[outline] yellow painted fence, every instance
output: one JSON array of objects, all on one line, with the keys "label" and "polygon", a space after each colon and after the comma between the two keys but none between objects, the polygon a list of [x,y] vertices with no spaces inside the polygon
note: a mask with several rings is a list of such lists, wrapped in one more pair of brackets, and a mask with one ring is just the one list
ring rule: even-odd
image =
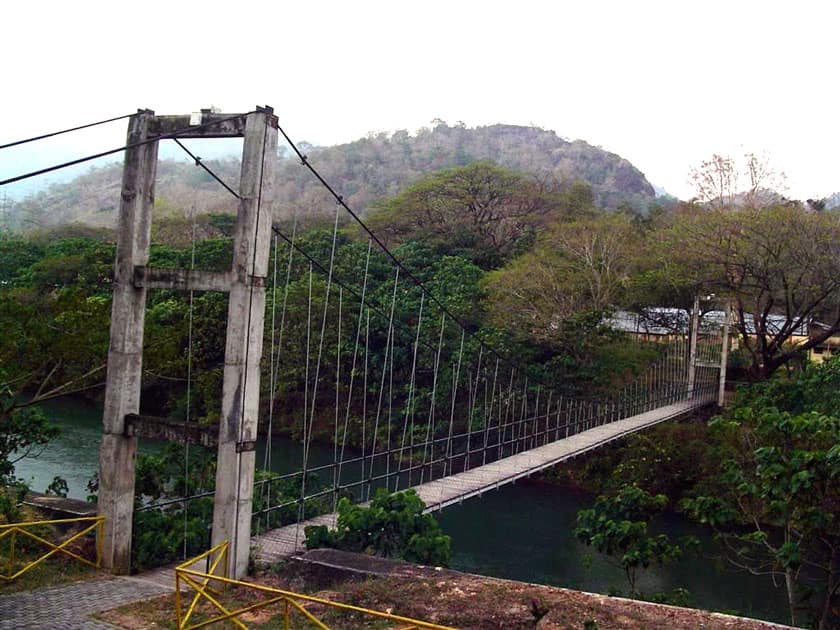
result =
[{"label": "yellow painted fence", "polygon": [[[176,613],[179,630],[188,630],[205,627],[218,622],[229,621],[239,628],[247,630],[245,623],[240,619],[242,615],[276,604],[282,617],[282,629],[289,630],[294,616],[299,615],[318,628],[330,630],[328,625],[307,608],[305,604],[314,604],[321,607],[355,613],[369,617],[396,622],[401,630],[425,629],[440,630],[455,630],[449,627],[323,599],[249,582],[226,578],[228,542],[223,542],[197,557],[187,561],[176,567]],[[227,586],[234,586],[264,595],[266,599],[230,610],[221,602],[220,590]],[[191,622],[201,601],[208,602],[214,611],[210,618]],[[186,597],[191,601],[187,602],[180,591],[185,584],[192,594]],[[192,568],[203,563],[207,569],[203,571]]]},{"label": "yellow painted fence", "polygon": [[[8,540],[8,554],[3,571],[0,575],[0,580],[7,581],[12,581],[40,564],[55,554],[63,554],[83,563],[96,568],[100,567],[101,558],[102,530],[105,518],[101,516],[86,517],[22,522],[0,525],[0,546],[4,540]],[[27,560],[20,569],[15,570],[16,554],[16,544],[19,537],[34,540],[46,549],[43,554],[34,559]],[[37,534],[33,530],[45,526],[68,526],[80,523],[83,527],[59,543],[54,543]],[[96,529],[96,546],[95,559],[91,560],[80,555],[68,548],[73,543]]]}]

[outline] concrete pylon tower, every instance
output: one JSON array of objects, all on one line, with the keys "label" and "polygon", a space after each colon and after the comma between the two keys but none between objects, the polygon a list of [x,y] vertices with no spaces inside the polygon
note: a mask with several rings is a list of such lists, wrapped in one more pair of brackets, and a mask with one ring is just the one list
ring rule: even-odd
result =
[{"label": "concrete pylon tower", "polygon": [[[152,111],[142,110],[130,118],[125,158],[119,221],[100,463],[99,513],[106,517],[102,562],[115,573],[127,573],[130,568],[137,428],[125,419],[139,415],[146,289],[153,288],[226,291],[230,292],[214,518],[213,541],[229,540],[231,544],[229,575],[240,577],[246,572],[249,547],[260,377],[265,301],[265,284],[270,246],[278,126],[272,108],[266,107],[247,114],[215,114],[207,111],[191,116],[156,116]],[[159,140],[174,138],[244,137],[232,270],[222,273],[175,269],[147,268]]]},{"label": "concrete pylon tower", "polygon": [[152,212],[158,149],[157,140],[141,145],[149,139],[149,126],[155,112],[143,109],[129,119],[123,174],[113,292],[103,420],[103,435],[100,452],[98,506],[99,514],[105,516],[103,551],[103,564],[115,573],[126,574],[130,568],[131,544],[137,439],[126,430],[125,416],[139,412],[142,365],[143,332],[145,317],[146,288],[133,284],[134,268],[148,263]]},{"label": "concrete pylon tower", "polygon": [[267,275],[272,225],[271,204],[274,194],[274,178],[277,148],[277,124],[270,125],[265,115],[249,117],[245,130],[238,216],[235,235],[233,263],[228,312],[222,406],[220,422],[212,540],[215,545],[225,540],[230,541],[229,574],[238,578],[246,574],[249,554],[260,384],[260,363],[262,356],[265,303],[265,279]]}]

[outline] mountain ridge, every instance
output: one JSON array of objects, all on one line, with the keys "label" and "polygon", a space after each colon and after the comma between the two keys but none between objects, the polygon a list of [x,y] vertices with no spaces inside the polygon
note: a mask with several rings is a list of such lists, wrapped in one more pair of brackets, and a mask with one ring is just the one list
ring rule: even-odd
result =
[{"label": "mountain ridge", "polygon": [[[580,140],[569,140],[540,127],[500,124],[468,128],[460,123],[452,127],[438,120],[433,128],[422,128],[412,135],[405,130],[375,133],[342,145],[319,147],[301,141],[299,147],[327,180],[333,184],[352,208],[363,213],[379,200],[396,195],[400,190],[432,172],[486,159],[505,167],[564,182],[584,181],[591,187],[596,204],[604,208],[630,206],[643,211],[657,198],[655,189],[640,170],[620,156]],[[18,228],[53,227],[67,223],[80,223],[96,227],[114,228],[120,191],[121,163],[95,168],[69,182],[52,184],[49,188],[12,205]],[[156,182],[156,205],[164,212],[231,212],[236,202],[219,184],[191,162],[161,159]],[[287,148],[278,157],[278,181],[275,213],[280,218],[293,216],[319,217],[331,215],[334,201],[320,185]],[[239,158],[206,160],[206,164],[232,186],[238,181]]]}]

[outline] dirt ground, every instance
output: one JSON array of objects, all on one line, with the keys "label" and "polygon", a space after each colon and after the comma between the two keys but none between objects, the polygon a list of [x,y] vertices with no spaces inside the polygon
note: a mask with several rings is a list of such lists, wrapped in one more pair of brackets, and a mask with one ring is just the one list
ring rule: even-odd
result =
[{"label": "dirt ground", "polygon": [[[375,609],[451,627],[467,629],[569,629],[596,630],[653,629],[764,630],[784,628],[776,624],[685,608],[680,608],[557,588],[467,574],[431,567],[423,567],[331,550],[318,550],[306,553],[301,560],[290,560],[254,577],[255,582],[366,608]],[[142,604],[124,607],[99,617],[117,626],[132,629],[174,627],[174,597],[167,596]],[[383,624],[382,620],[366,620],[353,615],[331,613],[316,605],[308,605],[309,610],[318,615],[332,628],[397,628],[401,625]],[[278,627],[277,608],[253,612],[241,619],[250,627]],[[230,595],[241,604],[251,603],[253,595],[241,593]]]}]

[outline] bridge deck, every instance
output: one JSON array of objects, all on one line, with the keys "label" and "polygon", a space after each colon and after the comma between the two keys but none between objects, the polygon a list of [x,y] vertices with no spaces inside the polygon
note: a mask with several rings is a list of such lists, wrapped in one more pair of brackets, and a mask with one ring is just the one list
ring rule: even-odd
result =
[{"label": "bridge deck", "polygon": [[[419,485],[413,487],[427,506],[427,513],[444,508],[534,473],[586,452],[618,438],[667,420],[683,415],[708,404],[706,400],[693,400],[673,404],[584,431],[563,439],[513,455],[479,467]],[[304,527],[311,525],[322,525],[334,526],[336,514],[327,514],[309,520],[275,529],[253,538],[253,543],[257,549],[256,562],[270,564],[303,549]]]}]

